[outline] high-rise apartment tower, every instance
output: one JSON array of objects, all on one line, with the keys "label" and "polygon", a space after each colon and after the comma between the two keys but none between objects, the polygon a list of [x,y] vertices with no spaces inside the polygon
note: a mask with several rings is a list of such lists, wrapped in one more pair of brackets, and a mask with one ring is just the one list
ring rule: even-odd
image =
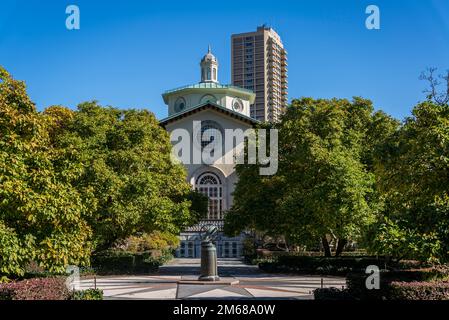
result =
[{"label": "high-rise apartment tower", "polygon": [[254,91],[256,95],[255,103],[250,107],[250,114],[252,118],[262,121],[277,122],[285,111],[287,104],[288,85],[287,76],[287,53],[279,36],[272,28],[263,25],[257,28],[256,32],[243,33],[231,35],[231,70],[232,84],[244,88],[249,89]]}]

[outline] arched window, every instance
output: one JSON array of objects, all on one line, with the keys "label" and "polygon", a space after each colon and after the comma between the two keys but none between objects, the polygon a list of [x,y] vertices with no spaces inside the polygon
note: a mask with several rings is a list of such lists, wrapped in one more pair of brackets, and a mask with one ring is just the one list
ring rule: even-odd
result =
[{"label": "arched window", "polygon": [[215,103],[217,102],[217,98],[214,96],[210,94],[207,94],[203,96],[200,100],[200,104],[208,102],[212,102]]},{"label": "arched window", "polygon": [[206,80],[211,80],[211,69],[209,68],[207,68],[207,76]]},{"label": "arched window", "polygon": [[202,185],[217,185],[221,184],[221,182],[219,178],[216,175],[207,173],[201,176],[201,179],[199,179],[199,184]]},{"label": "arched window", "polygon": [[211,172],[206,172],[198,177],[196,184],[196,190],[200,193],[208,197],[208,209],[207,220],[218,220],[223,219],[223,189],[221,181],[219,177],[215,174]]}]

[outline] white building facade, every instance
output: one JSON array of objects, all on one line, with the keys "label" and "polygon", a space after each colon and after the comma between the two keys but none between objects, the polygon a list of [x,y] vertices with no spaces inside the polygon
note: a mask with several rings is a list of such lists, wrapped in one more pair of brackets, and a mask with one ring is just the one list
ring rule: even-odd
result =
[{"label": "white building facade", "polygon": [[[201,245],[200,233],[206,225],[216,225],[221,231],[215,243],[218,257],[238,257],[242,255],[242,242],[244,235],[231,238],[225,236],[222,231],[225,214],[232,207],[234,189],[237,181],[235,170],[235,164],[224,160],[227,155],[235,153],[235,148],[227,148],[225,141],[225,129],[240,130],[252,129],[258,122],[250,117],[250,105],[254,103],[255,95],[252,91],[229,85],[223,85],[218,82],[218,61],[208,48],[208,52],[201,61],[201,82],[165,92],[162,96],[168,108],[168,117],[160,121],[161,125],[170,133],[177,129],[183,129],[189,133],[190,145],[189,156],[191,160],[184,164],[186,168],[188,181],[194,189],[208,197],[209,202],[207,219],[181,233],[180,238],[181,242],[177,252],[178,257],[194,258],[200,257]],[[221,144],[221,156],[217,154],[214,162],[195,161],[195,149],[212,148],[212,153],[220,149],[217,144]],[[221,133],[222,138],[216,137],[217,132]]]}]

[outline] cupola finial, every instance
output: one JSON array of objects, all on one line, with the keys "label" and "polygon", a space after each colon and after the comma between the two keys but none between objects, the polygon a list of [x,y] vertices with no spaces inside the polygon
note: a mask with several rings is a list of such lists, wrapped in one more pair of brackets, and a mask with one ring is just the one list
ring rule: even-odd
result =
[{"label": "cupola finial", "polygon": [[216,58],[211,52],[211,46],[209,43],[208,47],[208,51],[207,54],[203,57],[200,64],[201,66],[201,83],[205,83],[209,82],[218,83],[218,62]]}]

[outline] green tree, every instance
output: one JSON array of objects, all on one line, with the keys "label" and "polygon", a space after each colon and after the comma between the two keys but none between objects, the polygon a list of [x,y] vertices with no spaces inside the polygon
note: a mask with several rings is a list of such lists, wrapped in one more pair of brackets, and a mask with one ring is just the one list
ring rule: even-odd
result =
[{"label": "green tree", "polygon": [[448,260],[449,241],[449,106],[427,101],[416,106],[413,111],[413,116],[407,119],[401,128],[387,140],[384,150],[377,155],[376,164],[379,192],[385,200],[385,205],[377,224],[373,225],[370,234],[370,247],[373,252],[390,255],[395,258],[416,258],[422,260],[439,261]]},{"label": "green tree", "polygon": [[168,134],[159,124],[153,114],[145,110],[119,110],[111,107],[103,108],[95,102],[79,104],[72,120],[62,110],[54,110],[48,114],[58,115],[55,122],[59,129],[61,122],[64,131],[56,137],[55,148],[65,153],[64,160],[57,165],[70,166],[74,163],[82,163],[83,167],[82,174],[71,181],[72,185],[87,199],[92,199],[92,205],[86,218],[93,231],[96,250],[105,249],[117,240],[142,232],[150,233],[156,231],[178,234],[183,228],[195,222],[206,211],[205,205],[197,204],[200,198],[192,193],[190,186],[186,181],[185,171],[182,165],[173,163],[170,158],[171,148]]},{"label": "green tree", "polygon": [[[225,217],[224,232],[231,236],[235,236],[248,229],[261,238],[270,237],[278,238],[283,237],[285,227],[283,224],[285,220],[278,215],[277,206],[278,200],[283,196],[283,185],[282,181],[284,177],[279,172],[274,176],[268,176],[260,175],[259,169],[260,163],[256,165],[248,164],[240,164],[236,166],[236,173],[239,178],[238,182],[235,186],[233,205],[231,209],[226,213]],[[257,129],[271,129],[272,125],[265,123],[259,125]],[[246,153],[245,159],[249,158]],[[244,151],[247,152],[247,147]]]},{"label": "green tree", "polygon": [[226,213],[224,229],[225,233],[229,235],[235,236],[246,230],[250,230],[258,233],[263,238],[266,236],[273,237],[277,237],[285,234],[285,217],[280,216],[277,207],[278,200],[283,196],[283,189],[282,178],[279,174],[273,177],[263,176],[259,175],[259,167],[255,165],[245,165],[244,164],[236,166],[236,171],[240,181],[236,185],[234,193],[234,202],[232,208]]},{"label": "green tree", "polygon": [[125,111],[109,108],[103,108],[94,103],[80,104],[78,112],[59,106],[50,107],[43,113],[38,113],[26,92],[25,84],[12,78],[4,69],[0,68],[0,275],[19,276],[24,274],[28,262],[36,262],[45,270],[62,273],[67,265],[87,265],[93,250],[109,246],[115,240],[143,232],[160,232],[168,237],[175,235],[183,228],[194,223],[207,212],[207,203],[203,197],[192,191],[185,179],[184,168],[180,165],[172,163],[170,157],[171,147],[168,135],[150,112],[133,110]]},{"label": "green tree", "polygon": [[57,171],[53,164],[58,155],[52,152],[48,130],[48,123],[45,117],[39,114],[27,94],[25,84],[12,78],[4,69],[0,67],[0,239],[0,272],[7,275],[20,275],[24,273],[25,264],[30,261],[36,261],[42,267],[51,271],[62,272],[67,264],[83,265],[87,263],[91,248],[90,237],[92,231],[82,218],[87,208],[80,195],[66,180],[75,178],[79,171],[67,170]]},{"label": "green tree", "polygon": [[332,236],[337,243],[336,255],[340,254],[348,241],[361,238],[363,228],[374,220],[372,200],[374,177],[369,171],[367,161],[372,159],[366,146],[370,128],[375,131],[373,121],[374,116],[371,102],[357,97],[353,101],[333,99],[331,100],[303,98],[298,100],[294,100],[280,123],[274,126],[279,130],[279,169],[277,174],[270,177],[259,177],[253,166],[244,165],[237,168],[239,178],[234,199],[234,205],[226,219],[226,231],[230,233],[250,227],[264,233],[282,235],[289,244],[313,245],[322,240],[326,255],[330,255],[327,235]]}]

